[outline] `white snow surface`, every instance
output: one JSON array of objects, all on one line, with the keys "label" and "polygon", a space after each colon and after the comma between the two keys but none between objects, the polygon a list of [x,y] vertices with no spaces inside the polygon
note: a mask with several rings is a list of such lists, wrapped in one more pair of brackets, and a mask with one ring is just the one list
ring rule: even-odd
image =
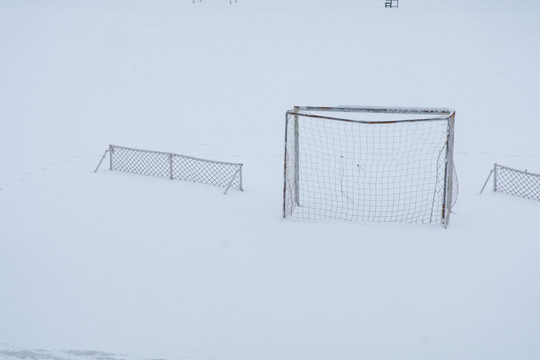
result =
[{"label": "white snow surface", "polygon": [[[540,4],[532,0],[401,0],[399,9],[384,9],[384,0],[242,0],[230,6],[228,0],[207,0],[194,4],[188,0],[2,0],[0,8],[0,359],[214,359],[218,360],[419,359],[540,359],[540,203],[492,192],[477,195],[494,162],[540,174],[539,116],[540,88]],[[284,113],[295,105],[335,106],[341,104],[384,106],[448,107],[456,110],[455,158],[461,190],[449,227],[282,220]],[[190,183],[94,169],[109,143],[244,164],[244,192]]]}]

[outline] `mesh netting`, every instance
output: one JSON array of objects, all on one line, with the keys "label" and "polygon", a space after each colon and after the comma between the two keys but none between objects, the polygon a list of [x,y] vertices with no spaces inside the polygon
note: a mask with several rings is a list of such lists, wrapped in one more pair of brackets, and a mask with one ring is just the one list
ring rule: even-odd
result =
[{"label": "mesh netting", "polygon": [[213,185],[221,187],[230,187],[242,190],[241,164],[214,161],[195,158],[177,154],[135,149],[111,145],[109,148],[111,160],[110,166],[111,170],[115,170],[139,174],[165,177],[176,180],[182,180]]},{"label": "mesh netting", "polygon": [[175,154],[172,158],[172,163],[173,179],[209,184],[221,187],[228,187],[230,183],[232,188],[241,189],[241,178],[237,174],[240,168],[240,165],[195,159],[193,158]]},{"label": "mesh netting", "polygon": [[510,168],[495,164],[495,191],[502,192],[528,199],[540,200],[540,175]]},{"label": "mesh netting", "polygon": [[457,194],[457,183],[453,182],[455,174],[451,165],[452,176],[447,177],[447,148],[449,129],[448,118],[432,119],[427,121],[361,122],[312,117],[297,113],[288,117],[287,125],[284,215],[309,220],[341,220],[377,222],[428,223],[442,222],[445,215],[446,197],[450,196],[452,200],[447,204],[452,205]]}]

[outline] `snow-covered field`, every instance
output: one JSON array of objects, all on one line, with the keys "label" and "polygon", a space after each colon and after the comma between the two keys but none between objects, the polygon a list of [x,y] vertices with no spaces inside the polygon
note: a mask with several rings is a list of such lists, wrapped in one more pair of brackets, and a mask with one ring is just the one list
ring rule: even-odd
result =
[{"label": "snow-covered field", "polygon": [[[540,90],[540,4],[532,0],[402,0],[399,9],[384,9],[384,0],[242,0],[230,6],[228,0],[207,0],[194,4],[188,0],[0,0],[0,359],[208,359],[217,360],[292,359],[540,359],[540,203],[495,193],[477,194],[494,162],[540,174],[539,116]],[[342,222],[307,222],[281,219],[284,113],[294,105],[336,106],[340,104],[445,107],[456,109],[455,159],[461,190],[448,230],[438,226],[362,224]],[[225,197],[221,188],[108,171],[92,173],[108,143],[244,163],[244,192],[231,191]]]}]

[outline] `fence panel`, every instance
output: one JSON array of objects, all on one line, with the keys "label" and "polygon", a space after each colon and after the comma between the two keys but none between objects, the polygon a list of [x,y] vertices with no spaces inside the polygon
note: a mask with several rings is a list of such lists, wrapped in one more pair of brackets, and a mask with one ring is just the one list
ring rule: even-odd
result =
[{"label": "fence panel", "polygon": [[209,160],[171,153],[153,151],[130,148],[114,145],[110,145],[108,150],[110,157],[110,169],[120,171],[152,176],[167,177],[171,179],[180,180],[213,185],[226,188],[225,194],[231,187],[242,191],[242,164],[238,163],[232,163]]},{"label": "fence panel", "polygon": [[111,170],[115,170],[139,174],[164,177],[170,177],[170,167],[169,154],[167,153],[141,150],[116,146],[111,146],[110,148],[111,160]]},{"label": "fence panel", "polygon": [[536,174],[525,171],[518,170],[495,164],[494,171],[495,174],[494,179],[494,191],[506,193],[516,196],[522,197],[527,199],[540,200],[540,174]]},{"label": "fence panel", "polygon": [[193,182],[209,184],[221,187],[228,187],[229,185],[233,188],[241,190],[240,170],[241,164],[228,163],[211,161],[194,158],[181,155],[173,154],[172,161],[173,175],[173,179],[182,180]]}]

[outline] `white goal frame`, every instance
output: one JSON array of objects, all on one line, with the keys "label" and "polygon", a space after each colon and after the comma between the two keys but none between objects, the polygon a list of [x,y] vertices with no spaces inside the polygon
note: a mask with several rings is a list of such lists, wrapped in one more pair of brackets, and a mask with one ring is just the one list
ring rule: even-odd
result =
[{"label": "white goal frame", "polygon": [[[455,110],[442,108],[364,107],[339,106],[335,107],[296,106],[286,112],[285,119],[284,183],[283,188],[283,216],[309,220],[345,220],[367,222],[422,223],[439,223],[446,228],[449,224],[450,214],[457,195],[457,185],[453,157]],[[372,189],[378,182],[385,182],[384,188]],[[416,162],[409,166],[407,156],[413,157]],[[407,151],[398,151],[402,143],[408,147]],[[368,173],[371,184],[362,184]],[[394,164],[388,164],[388,157],[394,157]],[[383,157],[387,163],[381,165]],[[343,172],[348,176],[344,181]],[[393,175],[394,168],[399,172]],[[339,162],[349,161],[346,165]],[[376,217],[371,215],[380,212]]]}]

